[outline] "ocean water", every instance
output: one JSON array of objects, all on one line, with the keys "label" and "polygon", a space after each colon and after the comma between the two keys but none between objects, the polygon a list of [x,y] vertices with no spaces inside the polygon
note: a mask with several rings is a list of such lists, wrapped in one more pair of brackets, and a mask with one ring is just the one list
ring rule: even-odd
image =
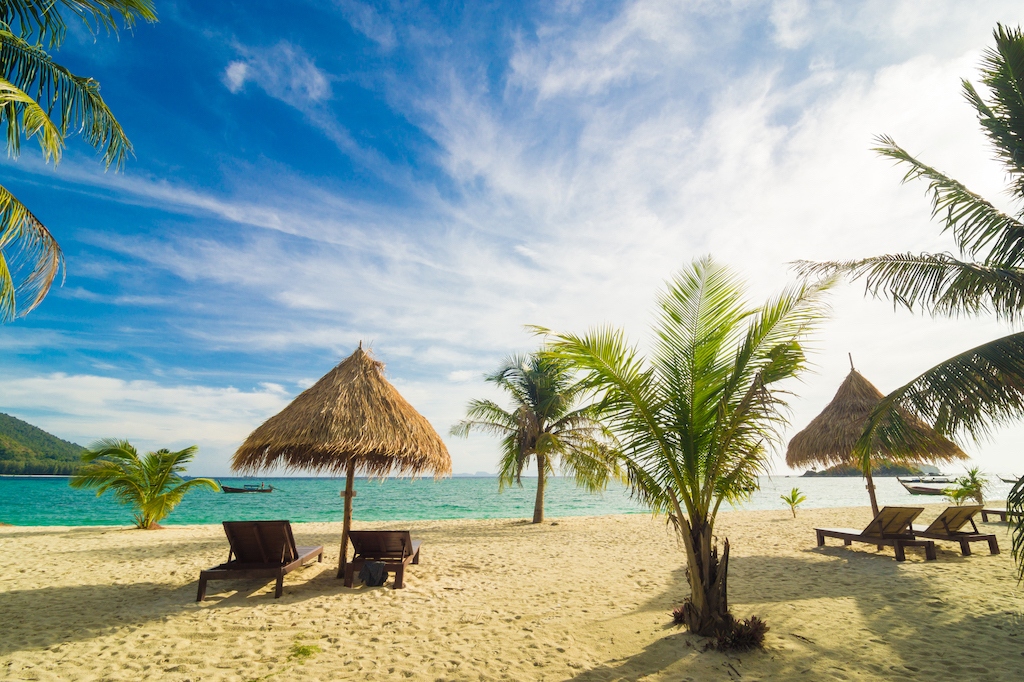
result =
[{"label": "ocean water", "polygon": [[[499,493],[497,478],[476,477],[443,479],[390,479],[385,481],[357,479],[353,516],[358,521],[509,518],[532,518],[537,479],[524,478],[522,488],[512,487]],[[191,491],[162,523],[166,525],[217,524],[224,520],[287,519],[293,522],[342,521],[344,478],[280,478],[250,479],[222,478],[223,483],[240,487],[244,483],[266,482],[276,488],[271,494],[226,494],[203,489]],[[109,493],[99,498],[93,492],[69,488],[67,477],[0,477],[0,523],[28,526],[131,525],[133,516],[129,508],[118,504]],[[722,509],[766,510],[787,508],[779,496],[797,486],[807,498],[800,508],[868,506],[869,502],[862,478],[810,478],[775,476],[761,478],[761,488],[740,506],[722,505]],[[545,498],[545,517],[580,516],[649,512],[630,498],[627,488],[618,484],[597,495],[577,489],[569,479],[553,478],[548,481]],[[895,478],[878,478],[876,484],[879,504],[914,505],[945,501],[941,496],[912,496],[903,489]],[[1011,486],[994,480],[987,498],[1003,501]]]}]

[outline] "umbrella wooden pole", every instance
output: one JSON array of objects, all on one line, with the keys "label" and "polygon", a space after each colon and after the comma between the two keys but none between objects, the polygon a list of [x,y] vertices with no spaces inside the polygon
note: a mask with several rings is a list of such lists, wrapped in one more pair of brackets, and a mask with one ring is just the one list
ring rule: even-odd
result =
[{"label": "umbrella wooden pole", "polygon": [[345,501],[344,506],[343,535],[341,541],[339,567],[337,578],[339,579],[344,577],[347,560],[348,539],[351,527],[352,507],[353,499],[355,495],[354,486],[355,464],[355,459],[351,458],[348,464],[346,479],[346,486],[344,494]]},{"label": "umbrella wooden pole", "polygon": [[864,473],[867,482],[866,487],[869,493],[873,516],[878,517],[879,509],[877,502],[875,492],[875,487],[873,481],[870,467],[866,467]]}]

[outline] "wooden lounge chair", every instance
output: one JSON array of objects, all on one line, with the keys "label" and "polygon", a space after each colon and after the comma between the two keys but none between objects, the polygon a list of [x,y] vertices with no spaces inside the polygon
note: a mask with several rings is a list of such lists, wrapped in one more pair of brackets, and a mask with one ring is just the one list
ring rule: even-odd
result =
[{"label": "wooden lounge chair", "polygon": [[924,547],[927,561],[937,559],[933,540],[917,540],[910,531],[911,522],[922,512],[923,508],[885,506],[863,531],[843,528],[815,528],[818,546],[824,546],[826,537],[842,539],[845,545],[851,545],[854,541],[877,545],[880,550],[882,546],[893,546],[895,553],[896,561],[905,561],[904,548],[908,546],[919,546]]},{"label": "wooden lounge chair", "polygon": [[[987,541],[991,554],[998,554],[999,550],[995,534],[980,534],[972,517],[982,510],[981,505],[976,506],[950,506],[928,526],[910,526],[915,537],[922,537],[937,540],[946,540],[960,543],[962,555],[967,556],[971,555],[970,542]],[[960,530],[969,523],[973,532]]]},{"label": "wooden lounge chair", "polygon": [[385,571],[395,571],[393,589],[404,588],[404,571],[407,564],[418,564],[421,541],[413,541],[409,531],[352,531],[348,534],[354,549],[353,561],[346,563],[344,583],[345,587],[353,587],[355,575],[367,561],[380,561],[385,563]]},{"label": "wooden lounge chair", "polygon": [[982,522],[987,522],[990,515],[997,517],[1000,522],[1007,522],[1008,517],[1016,517],[1017,515],[1005,509],[981,509]]},{"label": "wooden lounge chair", "polygon": [[201,571],[198,588],[197,601],[204,601],[207,581],[212,580],[258,578],[276,578],[275,598],[281,597],[283,590],[283,576],[315,557],[323,561],[323,546],[296,546],[289,521],[283,520],[267,521],[224,521],[223,525],[230,545],[228,561],[213,568]]}]

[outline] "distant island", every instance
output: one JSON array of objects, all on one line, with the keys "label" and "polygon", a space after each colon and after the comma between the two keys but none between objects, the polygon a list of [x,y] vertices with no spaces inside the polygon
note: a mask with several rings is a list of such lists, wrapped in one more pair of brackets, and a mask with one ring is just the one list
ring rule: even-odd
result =
[{"label": "distant island", "polygon": [[[937,474],[939,470],[927,465],[908,466],[889,462],[873,467],[871,471],[873,477],[914,476]],[[809,470],[802,474],[803,477],[860,477],[864,475],[858,468],[850,465],[840,464],[821,471]]]},{"label": "distant island", "polygon": [[0,412],[0,475],[70,475],[80,463],[80,455],[84,447],[61,439],[19,419]]}]

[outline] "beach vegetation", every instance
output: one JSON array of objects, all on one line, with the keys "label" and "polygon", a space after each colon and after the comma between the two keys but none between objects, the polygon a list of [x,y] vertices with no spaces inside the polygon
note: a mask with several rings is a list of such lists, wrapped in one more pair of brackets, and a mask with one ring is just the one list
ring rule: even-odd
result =
[{"label": "beach vegetation", "polygon": [[295,641],[292,645],[288,660],[294,660],[303,663],[310,658],[322,652],[321,647],[315,644],[311,645],[303,644],[299,641]]},{"label": "beach vegetation", "polygon": [[583,388],[596,394],[598,414],[614,435],[633,496],[657,514],[665,513],[685,550],[689,595],[675,618],[701,636],[725,635],[734,630],[736,622],[729,612],[727,592],[729,541],[726,537],[720,556],[714,523],[722,502],[744,500],[757,485],[757,476],[768,472],[773,445],[779,445],[779,431],[786,423],[784,382],[802,373],[807,363],[802,343],[826,313],[824,294],[827,283],[791,287],[758,307],[747,302],[743,282],[731,271],[708,257],[696,260],[670,282],[659,298],[652,342],[646,357],[615,328],[599,328],[581,336],[538,330],[549,335],[546,354],[579,370]]},{"label": "beach vegetation", "polygon": [[[0,117],[6,130],[8,157],[19,156],[21,139],[36,139],[47,162],[59,163],[67,137],[77,134],[102,153],[106,167],[120,169],[133,147],[99,93],[99,84],[92,78],[77,76],[52,60],[48,50],[58,51],[68,31],[61,13],[71,15],[93,33],[103,29],[116,32],[120,21],[130,29],[138,19],[157,20],[150,0],[21,0],[0,2]],[[43,300],[63,266],[64,258],[57,241],[41,221],[5,187],[0,186],[0,322],[7,322],[32,310]]]},{"label": "beach vegetation", "polygon": [[943,491],[953,503],[960,505],[967,501],[973,501],[980,505],[984,505],[984,493],[988,486],[988,482],[980,472],[979,468],[975,467],[968,470],[964,476],[954,479],[955,487],[948,488]]},{"label": "beach vegetation", "polygon": [[801,493],[798,488],[794,487],[791,492],[780,496],[783,501],[789,506],[794,518],[796,518],[796,510],[798,506],[806,500],[806,496]]},{"label": "beach vegetation", "polygon": [[135,511],[134,520],[137,527],[143,529],[158,528],[158,522],[165,518],[190,490],[203,487],[216,491],[220,489],[216,482],[207,478],[184,479],[185,466],[193,457],[198,447],[192,446],[176,452],[163,449],[140,456],[137,451],[127,440],[102,439],[93,443],[81,456],[83,464],[69,480],[69,486],[78,489],[95,489],[98,497],[109,491],[119,503],[132,507]]},{"label": "beach vegetation", "polygon": [[512,405],[507,410],[490,400],[471,400],[467,408],[467,418],[451,428],[451,435],[465,437],[475,430],[501,436],[501,457],[498,467],[499,490],[512,485],[522,485],[521,476],[532,461],[536,463],[538,479],[532,523],[544,522],[544,498],[547,479],[558,469],[583,489],[593,492],[603,490],[612,479],[620,478],[621,472],[614,450],[604,436],[603,426],[595,419],[594,405],[578,405],[583,390],[566,361],[535,353],[508,357],[496,371],[485,376],[485,380],[510,394]]},{"label": "beach vegetation", "polygon": [[[857,260],[798,264],[802,274],[831,276],[838,272],[865,281],[867,294],[892,300],[894,305],[939,316],[990,316],[1010,324],[1019,323],[1024,312],[1024,213],[1002,210],[958,181],[911,155],[890,137],[881,136],[876,152],[907,169],[902,182],[925,180],[933,218],[954,238],[959,254],[892,254]],[[915,436],[899,413],[901,409],[929,423],[942,435],[982,440],[995,429],[1021,417],[1024,412],[1024,333],[1014,333],[982,344],[935,365],[884,397],[870,416],[857,450],[866,458],[873,438],[894,446],[915,444]],[[994,46],[984,52],[981,64],[981,93],[970,81],[962,81],[963,91],[1009,180],[1008,195],[1018,203],[1024,198],[1024,32],[999,24],[994,31]],[[1014,527],[1014,547],[1024,549],[1024,482],[1018,482],[1008,500],[1008,508],[1021,513]],[[1024,551],[1017,551],[1018,575],[1024,578]]]}]

